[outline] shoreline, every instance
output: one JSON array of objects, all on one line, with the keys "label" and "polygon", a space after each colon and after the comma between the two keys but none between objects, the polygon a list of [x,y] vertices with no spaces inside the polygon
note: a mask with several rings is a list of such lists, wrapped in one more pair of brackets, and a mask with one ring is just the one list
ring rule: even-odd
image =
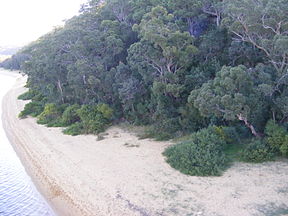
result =
[{"label": "shoreline", "polygon": [[100,215],[131,216],[137,215],[152,216],[161,215],[165,216],[182,215],[221,215],[226,216],[258,215],[266,215],[261,213],[273,203],[267,211],[274,210],[275,206],[280,209],[288,208],[288,160],[258,164],[236,163],[220,177],[198,177],[186,176],[173,169],[166,163],[162,153],[165,148],[171,144],[170,142],[158,142],[150,139],[140,140],[133,134],[117,127],[109,128],[104,140],[98,141],[96,136],[90,135],[82,135],[74,137],[62,134],[61,128],[49,128],[37,124],[35,119],[30,117],[22,120],[17,118],[18,113],[22,110],[26,102],[17,100],[17,96],[24,92],[25,78],[19,76],[14,87],[3,97],[3,107],[2,122],[8,138],[28,173],[31,177],[37,188],[46,199],[56,214],[63,216],[67,215],[96,216]]}]

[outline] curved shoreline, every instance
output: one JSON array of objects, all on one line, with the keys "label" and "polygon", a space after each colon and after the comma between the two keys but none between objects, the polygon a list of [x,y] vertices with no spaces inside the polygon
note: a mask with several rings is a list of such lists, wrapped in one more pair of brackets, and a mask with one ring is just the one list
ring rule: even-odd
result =
[{"label": "curved shoreline", "polygon": [[236,216],[260,214],[269,203],[280,208],[286,208],[288,201],[288,160],[258,164],[251,164],[237,163],[220,177],[192,177],[181,174],[173,169],[166,163],[161,153],[171,143],[167,142],[158,142],[151,140],[139,140],[135,135],[114,126],[108,130],[104,140],[98,141],[93,135],[75,137],[63,135],[60,128],[49,128],[36,124],[36,119],[30,118],[19,120],[16,116],[23,109],[25,102],[17,100],[17,96],[25,91],[25,78],[19,77],[15,85],[3,99],[3,125],[10,141],[36,186],[46,198],[53,209],[59,215],[87,215],[91,216],[96,215],[130,216],[139,215],[161,215],[165,216],[180,215],[232,215]]}]

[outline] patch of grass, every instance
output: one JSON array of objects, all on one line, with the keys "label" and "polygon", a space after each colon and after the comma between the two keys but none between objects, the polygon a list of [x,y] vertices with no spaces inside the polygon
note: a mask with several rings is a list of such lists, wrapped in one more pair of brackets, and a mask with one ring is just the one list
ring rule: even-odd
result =
[{"label": "patch of grass", "polygon": [[117,126],[122,129],[126,131],[131,133],[136,134],[136,136],[140,137],[141,136],[144,134],[147,127],[145,126],[139,126],[132,124],[131,124],[127,122],[123,122],[117,125]]},{"label": "patch of grass", "polygon": [[144,129],[144,133],[143,133],[139,135],[139,139],[143,139],[152,138],[156,140],[157,141],[163,141],[168,140],[173,138],[173,135],[167,132],[161,131],[160,131],[152,125],[153,126],[148,126]]}]

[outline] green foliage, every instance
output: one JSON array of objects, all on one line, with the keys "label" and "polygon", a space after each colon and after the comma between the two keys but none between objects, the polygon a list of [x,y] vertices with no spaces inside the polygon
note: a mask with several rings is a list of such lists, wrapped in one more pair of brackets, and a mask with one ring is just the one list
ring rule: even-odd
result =
[{"label": "green foliage", "polygon": [[147,132],[146,130],[147,137],[153,138],[160,141],[161,140],[168,140],[175,137],[176,133],[179,131],[181,127],[179,123],[179,119],[177,118],[166,118],[168,119],[160,120],[161,121],[154,123],[150,128],[149,126]]},{"label": "green foliage", "polygon": [[288,154],[287,148],[288,144],[288,135],[287,131],[284,127],[279,125],[272,120],[269,120],[265,128],[265,134],[267,135],[266,140],[267,142],[274,152],[278,153],[282,153],[282,154],[287,156]]},{"label": "green foliage", "polygon": [[83,133],[83,124],[81,122],[77,122],[64,129],[63,132],[64,134],[69,135],[75,136],[79,135]]},{"label": "green foliage", "polygon": [[214,126],[215,133],[223,140],[228,144],[236,144],[240,142],[240,139],[238,133],[236,131],[235,127],[230,127],[218,126]]},{"label": "green foliage", "polygon": [[245,149],[241,151],[240,156],[241,160],[245,161],[246,162],[259,163],[273,160],[275,155],[269,145],[267,145],[265,141],[261,139],[253,139],[245,148]]},{"label": "green foliage", "polygon": [[228,121],[234,121],[237,119],[244,122],[246,126],[250,129],[253,135],[259,136],[253,124],[257,119],[253,118],[255,114],[259,113],[263,114],[267,105],[260,96],[257,90],[257,83],[251,75],[251,73],[245,66],[229,67],[224,66],[221,71],[217,72],[215,78],[202,85],[200,89],[193,90],[190,95],[188,101],[196,107],[204,116],[215,115],[223,118]]},{"label": "green foliage", "polygon": [[280,147],[279,151],[280,149],[280,151],[283,155],[284,156],[288,157],[288,135],[286,135],[284,141]]},{"label": "green foliage", "polygon": [[190,175],[204,176],[213,175],[220,175],[227,166],[228,162],[223,151],[223,146],[226,145],[225,141],[220,138],[215,132],[214,127],[210,127],[202,130],[191,135],[191,139],[182,143],[175,145],[170,147],[165,150],[164,154],[167,158],[167,162],[174,168],[178,170],[183,173]]},{"label": "green foliage", "polygon": [[113,110],[107,105],[105,104],[102,104],[98,105],[93,105],[95,106],[89,105],[83,105],[79,110],[78,108],[77,113],[81,119],[81,123],[83,127],[82,133],[89,134],[89,133],[96,134],[104,131],[106,128],[110,123],[112,119]]},{"label": "green foliage", "polygon": [[25,118],[29,115],[33,117],[35,117],[39,115],[43,111],[44,107],[42,103],[37,101],[34,101],[27,103],[24,108],[24,110],[19,113],[18,117],[21,118]]},{"label": "green foliage", "polygon": [[142,134],[139,138],[141,139],[152,138],[158,141],[163,141],[168,140],[172,138],[173,138],[173,134],[163,131],[158,131],[158,130],[157,126],[153,125],[151,126],[149,126],[145,129],[144,134]]},{"label": "green foliage", "polygon": [[46,124],[51,122],[54,121],[61,116],[61,112],[60,114],[59,109],[56,105],[57,104],[50,103],[48,104],[46,104],[43,111],[37,118],[38,118],[37,123],[42,124]]},{"label": "green foliage", "polygon": [[[159,140],[168,139],[197,131],[214,124],[219,125],[214,129],[217,135],[227,143],[224,150],[233,154],[241,145],[238,136],[245,140],[252,136],[261,137],[268,119],[274,118],[276,124],[285,122],[288,118],[288,82],[287,75],[288,51],[288,39],[287,0],[267,0],[263,1],[243,0],[231,1],[209,0],[108,0],[99,7],[99,0],[93,0],[84,5],[79,15],[67,20],[64,26],[57,28],[21,49],[18,53],[0,65],[10,68],[19,68],[28,75],[27,86],[30,90],[18,98],[32,100],[18,116],[22,118],[28,115],[39,116],[39,123],[44,123],[48,126],[66,126],[67,134],[98,133],[102,131],[114,120],[118,122],[127,121],[132,124],[147,125],[146,137],[153,137]],[[270,133],[268,125],[266,139],[269,146],[280,154],[287,155],[287,138],[286,130],[277,128]],[[193,141],[182,146],[200,151],[200,146]],[[67,107],[67,104],[80,104]]]},{"label": "green foliage", "polygon": [[80,106],[76,104],[75,104],[71,106],[68,106],[63,113],[61,119],[62,124],[63,122],[63,126],[68,126],[73,124],[81,120],[80,119],[80,118],[78,114],[77,115],[77,110],[80,109]]},{"label": "green foliage", "polygon": [[18,99],[21,100],[30,100],[34,98],[38,93],[36,91],[29,89],[28,91],[18,96]]}]

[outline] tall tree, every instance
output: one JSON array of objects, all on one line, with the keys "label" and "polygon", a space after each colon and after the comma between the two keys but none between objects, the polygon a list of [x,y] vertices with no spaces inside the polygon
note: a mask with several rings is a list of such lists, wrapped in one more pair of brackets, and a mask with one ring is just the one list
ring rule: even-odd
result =
[{"label": "tall tree", "polygon": [[223,67],[216,75],[215,79],[207,82],[199,89],[192,91],[189,97],[189,102],[199,109],[200,113],[205,116],[208,116],[212,114],[223,118],[228,121],[232,121],[237,119],[243,122],[251,131],[254,136],[261,136],[251,121],[253,115],[259,111],[264,110],[265,105],[257,91],[257,86],[250,71],[245,66],[239,66],[237,67]]}]

